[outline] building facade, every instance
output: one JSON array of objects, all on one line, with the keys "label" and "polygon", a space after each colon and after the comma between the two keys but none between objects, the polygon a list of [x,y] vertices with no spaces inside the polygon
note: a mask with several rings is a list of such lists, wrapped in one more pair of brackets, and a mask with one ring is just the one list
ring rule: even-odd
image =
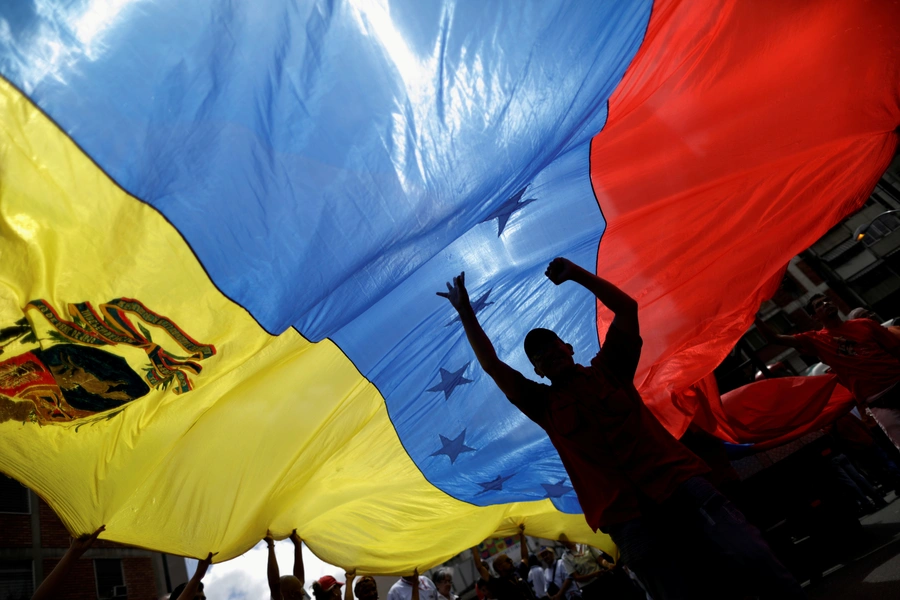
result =
[{"label": "building facade", "polygon": [[[29,600],[37,586],[52,570],[69,547],[70,537],[62,523],[49,506],[34,493],[12,479],[0,474],[0,600]],[[78,561],[67,578],[64,589],[58,596],[59,600],[103,600],[107,599],[154,600],[164,597],[171,588],[187,579],[184,559],[98,540],[88,552]]]}]

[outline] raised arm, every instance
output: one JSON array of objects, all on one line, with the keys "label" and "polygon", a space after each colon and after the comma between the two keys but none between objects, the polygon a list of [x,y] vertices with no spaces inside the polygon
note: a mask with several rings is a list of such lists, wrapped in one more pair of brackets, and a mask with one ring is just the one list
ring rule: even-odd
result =
[{"label": "raised arm", "polygon": [[419,589],[420,585],[418,568],[417,567],[414,569],[413,578],[415,583],[412,585],[411,596],[411,600],[420,600],[420,594]]},{"label": "raised arm", "polygon": [[267,544],[268,549],[267,574],[267,579],[272,600],[282,600],[282,595],[280,585],[280,574],[275,553],[275,545],[273,537],[267,531],[267,536],[263,539]]},{"label": "raised arm", "polygon": [[755,320],[756,327],[765,339],[770,343],[780,345],[797,349],[801,348],[802,344],[798,339],[793,336],[779,334],[776,332],[758,316]]},{"label": "raised arm", "polygon": [[501,390],[509,397],[515,395],[517,388],[517,383],[522,377],[520,373],[499,359],[492,343],[483,330],[472,308],[465,285],[465,272],[453,279],[453,284],[447,283],[448,292],[437,292],[438,295],[448,299],[457,311],[464,328],[468,340],[482,369],[492,378]]},{"label": "raised arm", "polygon": [[344,600],[354,600],[354,594],[352,589],[355,576],[355,569],[351,569],[346,571],[345,572],[345,587]]},{"label": "raised arm", "polygon": [[521,562],[527,565],[528,563],[529,552],[526,539],[524,532],[525,531],[525,527],[524,523],[519,525],[519,531],[518,536],[520,544],[521,556]]},{"label": "raised arm", "polygon": [[477,546],[470,549],[472,554],[474,564],[478,572],[483,580],[488,581],[490,580],[490,573],[489,571],[482,561]]},{"label": "raised arm", "polygon": [[208,569],[212,561],[214,555],[211,551],[206,558],[198,562],[196,571],[183,590],[176,600],[193,600],[198,593],[200,584]]},{"label": "raised arm", "polygon": [[31,600],[50,600],[58,596],[61,586],[72,566],[92,545],[97,538],[105,529],[104,524],[91,534],[71,539],[69,548],[66,553],[34,593]]},{"label": "raised arm", "polygon": [[295,528],[291,534],[290,538],[294,546],[294,559],[293,574],[302,584],[305,583],[305,574],[302,553],[302,541]]},{"label": "raised arm", "polygon": [[612,311],[615,316],[615,322],[618,328],[627,333],[639,334],[638,305],[633,298],[613,284],[599,277],[564,258],[555,258],[549,265],[545,274],[554,284],[559,285],[566,281],[573,281],[583,286],[595,295],[599,301]]}]

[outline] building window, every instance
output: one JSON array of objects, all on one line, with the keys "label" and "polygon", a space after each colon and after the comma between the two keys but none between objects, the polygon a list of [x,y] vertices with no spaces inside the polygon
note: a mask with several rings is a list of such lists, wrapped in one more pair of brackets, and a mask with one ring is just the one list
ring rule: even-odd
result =
[{"label": "building window", "polygon": [[[29,490],[17,481],[4,475],[0,474],[0,513],[31,514]],[[1,594],[0,600],[5,600]]]},{"label": "building window", "polygon": [[889,235],[900,227],[900,218],[895,214],[887,214],[879,217],[872,221],[862,241],[867,246],[872,246],[880,240]]},{"label": "building window", "polygon": [[117,598],[126,598],[124,576],[123,568],[121,559],[94,559],[95,576],[97,588],[98,598],[102,600]]},{"label": "building window", "polygon": [[[848,283],[855,292],[864,299],[866,303],[873,306],[891,296],[900,289],[900,278],[894,270],[885,262],[877,263],[848,279]],[[887,315],[892,317],[897,315]]]},{"label": "building window", "polygon": [[31,560],[0,560],[0,599],[5,600],[29,600],[32,596],[34,592],[34,578]]}]

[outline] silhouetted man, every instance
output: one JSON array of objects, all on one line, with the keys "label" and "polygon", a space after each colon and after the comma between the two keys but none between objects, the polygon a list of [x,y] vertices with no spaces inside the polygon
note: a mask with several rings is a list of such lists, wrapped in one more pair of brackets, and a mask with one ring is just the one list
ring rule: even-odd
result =
[{"label": "silhouetted man", "polygon": [[480,365],[513,404],[545,430],[563,461],[590,527],[608,532],[618,546],[627,565],[637,574],[656,600],[686,597],[681,575],[682,565],[676,565],[672,553],[665,549],[648,517],[678,520],[704,535],[748,577],[747,586],[755,584],[780,597],[804,597],[799,585],[777,560],[754,527],[702,475],[710,469],[671,435],[647,409],[633,384],[642,345],[636,301],[614,285],[559,257],[550,262],[545,274],[556,286],[571,280],[585,287],[613,312],[614,318],[601,349],[588,367],[575,364],[573,348],[548,329],[533,329],[524,340],[525,351],[539,377],[550,379],[551,386],[535,383],[499,359],[471,308],[463,273],[447,284],[448,292],[438,292],[455,307]]}]

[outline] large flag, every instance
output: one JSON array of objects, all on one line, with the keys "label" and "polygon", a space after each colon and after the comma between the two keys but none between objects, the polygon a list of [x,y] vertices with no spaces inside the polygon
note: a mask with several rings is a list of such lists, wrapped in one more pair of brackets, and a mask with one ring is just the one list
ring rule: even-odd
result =
[{"label": "large flag", "polygon": [[510,535],[521,522],[532,536],[568,537],[613,550],[607,536],[589,531],[565,470],[543,431],[510,405],[478,366],[450,306],[433,293],[464,269],[478,314],[503,359],[527,374],[533,373],[520,345],[525,332],[537,325],[555,328],[585,362],[597,351],[609,318],[587,292],[572,284],[556,288],[541,276],[548,260],[564,255],[619,284],[639,301],[645,347],[637,382],[652,410],[678,436],[701,407],[692,387],[705,378],[743,332],[789,258],[862,203],[894,153],[900,119],[900,43],[889,25],[900,18],[898,5],[886,1],[761,2],[648,0],[560,3],[286,2],[81,0],[64,5],[9,3],[0,8],[0,257],[0,344],[0,469],[38,491],[75,534],[107,524],[105,537],[128,544],[221,561],[242,553],[270,530],[283,537],[296,528],[321,559],[362,572],[396,573],[429,567],[492,535]]}]

